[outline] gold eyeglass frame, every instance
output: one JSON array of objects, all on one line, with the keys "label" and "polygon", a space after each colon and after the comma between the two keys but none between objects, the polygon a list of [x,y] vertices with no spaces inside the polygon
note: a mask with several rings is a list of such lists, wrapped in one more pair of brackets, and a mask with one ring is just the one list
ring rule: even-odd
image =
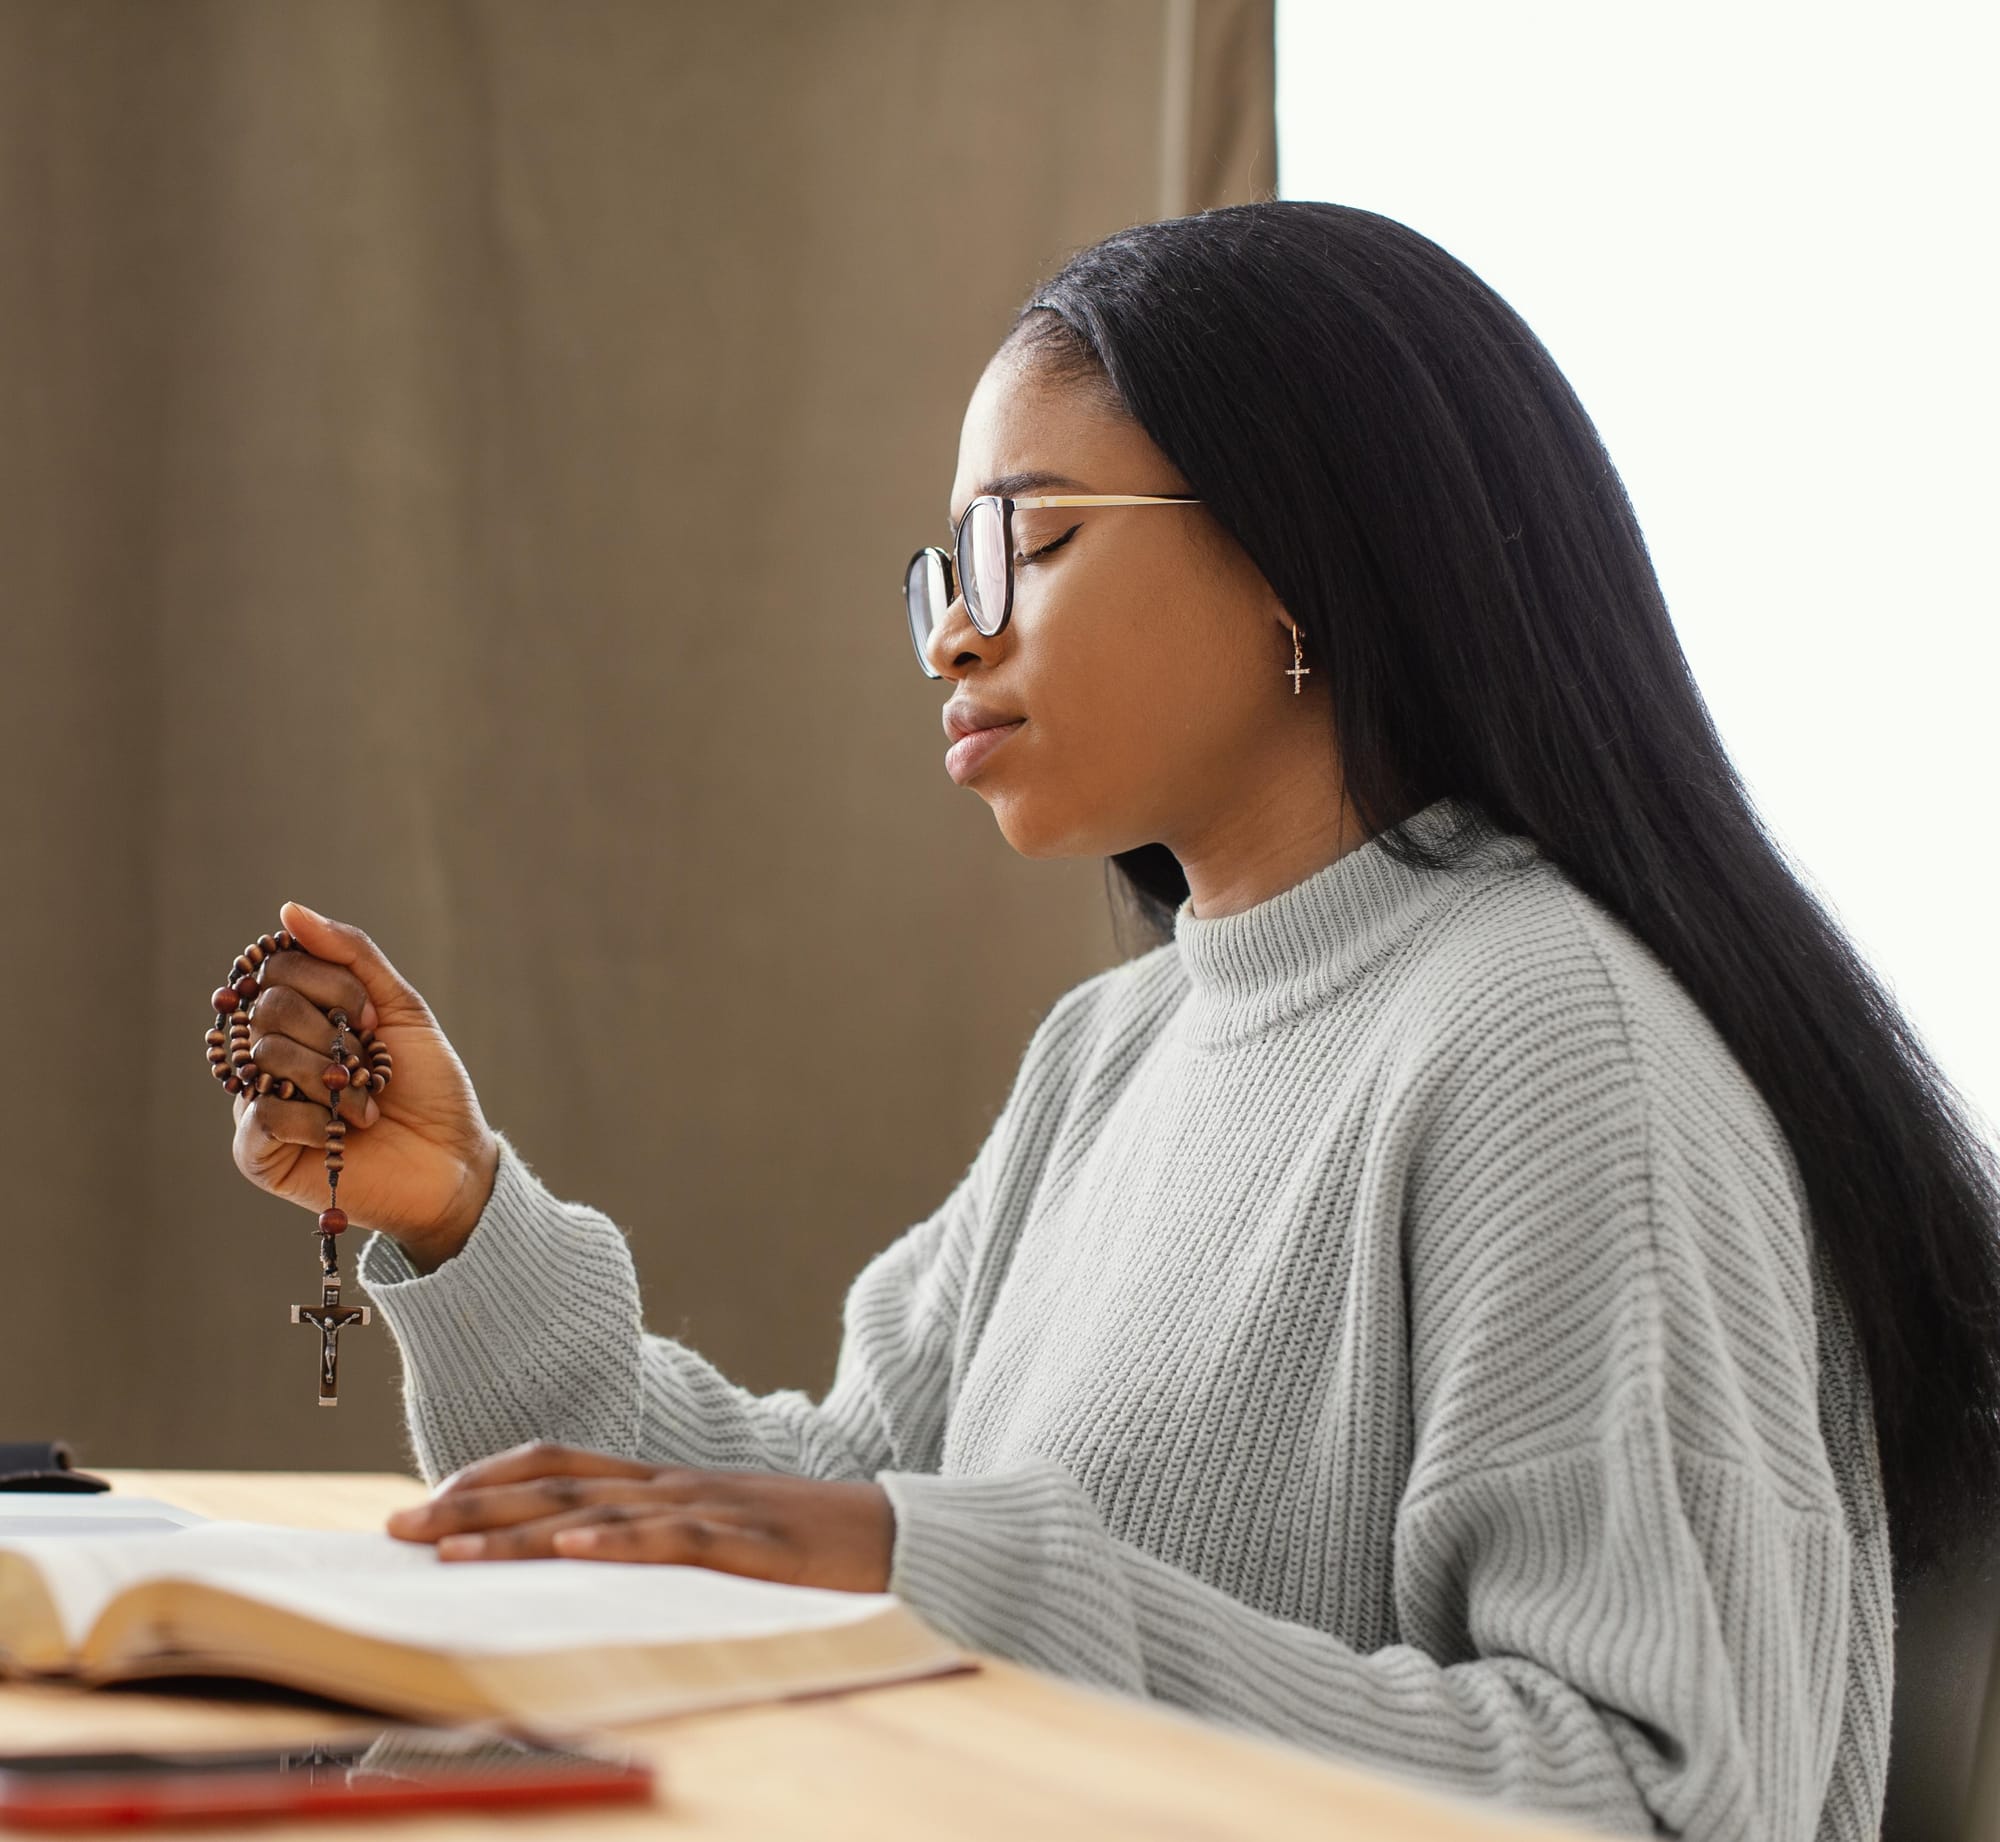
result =
[{"label": "gold eyeglass frame", "polygon": [[953,530],[951,551],[936,545],[921,546],[909,559],[903,576],[903,596],[907,627],[925,677],[936,680],[944,676],[930,667],[922,639],[917,634],[911,581],[920,564],[935,572],[934,586],[942,591],[946,608],[958,597],[965,574],[958,560],[973,513],[981,504],[997,504],[1000,509],[1003,554],[1006,560],[1002,610],[990,629],[967,600],[966,615],[979,633],[992,638],[1005,628],[1012,612],[1015,579],[1013,525],[1014,510],[1066,507],[1105,507],[1166,504],[1197,504],[1203,502],[1195,496],[1123,495],[1047,495],[1015,498],[998,495],[979,495],[968,503]]}]

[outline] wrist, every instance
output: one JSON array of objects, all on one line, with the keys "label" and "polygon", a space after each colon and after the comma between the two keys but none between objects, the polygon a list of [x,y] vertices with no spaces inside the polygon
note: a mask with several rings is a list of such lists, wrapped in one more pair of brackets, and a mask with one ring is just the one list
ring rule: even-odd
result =
[{"label": "wrist", "polygon": [[431,1227],[395,1236],[407,1259],[420,1275],[428,1275],[462,1250],[476,1228],[490,1201],[497,1175],[499,1148],[498,1136],[489,1132],[462,1170],[459,1186],[449,1211]]}]

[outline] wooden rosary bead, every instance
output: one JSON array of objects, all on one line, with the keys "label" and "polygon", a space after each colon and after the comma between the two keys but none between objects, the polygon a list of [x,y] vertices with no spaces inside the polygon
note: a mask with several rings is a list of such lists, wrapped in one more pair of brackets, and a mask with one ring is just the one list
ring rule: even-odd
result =
[{"label": "wooden rosary bead", "polygon": [[350,1076],[346,1067],[338,1063],[330,1063],[322,1072],[322,1082],[330,1089],[337,1092],[349,1086]]},{"label": "wooden rosary bead", "polygon": [[342,1232],[348,1227],[348,1218],[345,1212],[337,1208],[330,1208],[321,1212],[318,1219],[320,1233],[337,1234]]}]

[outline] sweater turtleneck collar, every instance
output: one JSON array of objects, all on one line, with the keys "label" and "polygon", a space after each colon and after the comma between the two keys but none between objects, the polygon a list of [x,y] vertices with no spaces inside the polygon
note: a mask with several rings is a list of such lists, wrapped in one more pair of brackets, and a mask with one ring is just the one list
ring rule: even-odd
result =
[{"label": "sweater turtleneck collar", "polygon": [[1406,818],[1403,829],[1421,842],[1464,853],[1452,870],[1430,871],[1403,865],[1387,854],[1378,834],[1296,884],[1238,913],[1212,918],[1195,917],[1190,896],[1174,914],[1174,939],[1191,988],[1185,1025],[1192,1040],[1213,1043],[1244,1036],[1305,1008],[1339,988],[1380,951],[1414,929],[1423,916],[1469,878],[1516,865],[1540,854],[1532,840],[1501,831],[1476,803],[1446,795]]}]

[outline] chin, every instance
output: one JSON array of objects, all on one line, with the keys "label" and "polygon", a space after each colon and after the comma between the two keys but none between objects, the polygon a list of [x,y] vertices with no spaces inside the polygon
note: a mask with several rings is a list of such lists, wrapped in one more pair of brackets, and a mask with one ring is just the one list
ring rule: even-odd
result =
[{"label": "chin", "polygon": [[1103,855],[1107,851],[1096,826],[1079,819],[1077,815],[1048,812],[1045,805],[1029,799],[1001,795],[988,800],[1001,834],[1018,855],[1033,860],[1060,859]]}]

